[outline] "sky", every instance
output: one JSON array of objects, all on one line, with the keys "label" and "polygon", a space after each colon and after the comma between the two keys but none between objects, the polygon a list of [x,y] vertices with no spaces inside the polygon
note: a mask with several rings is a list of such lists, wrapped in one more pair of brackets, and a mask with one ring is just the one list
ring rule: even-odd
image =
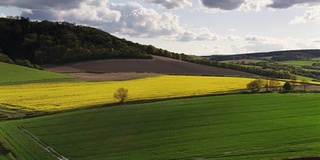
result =
[{"label": "sky", "polygon": [[67,21],[73,23],[95,27],[103,30],[121,38],[147,45],[150,44],[170,51],[192,55],[233,54],[274,51],[279,50],[312,49],[320,49],[320,0],[134,0],[130,1],[120,0],[17,0],[2,0],[0,3],[0,17],[13,16],[21,16],[28,17],[32,20],[36,20]]}]

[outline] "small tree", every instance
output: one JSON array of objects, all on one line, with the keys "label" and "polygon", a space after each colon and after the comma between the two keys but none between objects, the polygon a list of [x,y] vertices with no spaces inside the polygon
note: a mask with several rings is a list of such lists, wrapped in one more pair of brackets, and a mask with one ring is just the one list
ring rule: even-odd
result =
[{"label": "small tree", "polygon": [[254,80],[247,84],[247,89],[249,89],[253,92],[258,91],[260,90],[264,83],[263,80],[259,79],[255,79],[257,80]]},{"label": "small tree", "polygon": [[278,87],[280,86],[280,82],[275,80],[269,80],[269,87],[273,90],[271,91],[275,91],[277,88]]},{"label": "small tree", "polygon": [[283,86],[284,91],[287,92],[292,91],[292,84],[290,82],[286,82]]},{"label": "small tree", "polygon": [[126,101],[128,97],[128,89],[122,88],[121,88],[117,89],[118,90],[114,93],[113,97],[118,100],[119,100],[120,103],[122,103]]}]

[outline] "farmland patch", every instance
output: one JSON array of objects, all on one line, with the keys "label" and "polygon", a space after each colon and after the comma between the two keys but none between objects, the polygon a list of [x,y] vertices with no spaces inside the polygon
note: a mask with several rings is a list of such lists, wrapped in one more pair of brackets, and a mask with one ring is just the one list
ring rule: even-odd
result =
[{"label": "farmland patch", "polygon": [[[18,131],[17,125],[21,125],[55,150],[70,159],[155,159],[204,159],[227,160],[235,159],[240,160],[273,159],[280,159],[290,157],[311,157],[320,154],[319,145],[320,122],[319,109],[320,100],[318,94],[251,94],[249,95],[232,95],[182,99],[140,104],[115,106],[66,113],[11,122],[5,125],[1,124],[0,128],[3,128],[1,135],[7,136]],[[18,136],[10,141],[20,141],[22,137]],[[36,155],[38,159],[43,159],[40,155]]]}]

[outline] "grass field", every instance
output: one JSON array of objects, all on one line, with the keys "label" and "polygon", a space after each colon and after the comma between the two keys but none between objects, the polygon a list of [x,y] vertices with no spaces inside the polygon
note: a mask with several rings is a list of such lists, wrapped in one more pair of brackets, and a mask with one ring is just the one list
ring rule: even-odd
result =
[{"label": "grass field", "polygon": [[31,156],[35,159],[50,159],[50,157],[42,152],[37,145],[19,130],[16,126],[22,126],[45,142],[54,149],[66,157],[75,160],[100,159],[106,160],[141,159],[166,160],[173,159],[177,160],[184,159],[196,160],[200,159],[231,160],[238,159],[248,160],[308,156],[320,156],[320,101],[319,94],[250,94],[248,95],[235,95],[207,97],[172,100],[150,103],[118,106],[77,111],[23,120],[1,122],[0,129],[0,135],[9,142],[16,152],[26,157]]},{"label": "grass field", "polygon": [[285,61],[281,62],[276,62],[278,63],[292,66],[297,67],[306,66],[310,66],[314,63],[316,62],[314,61]]},{"label": "grass field", "polygon": [[26,83],[33,82],[52,81],[60,81],[66,79],[72,79],[72,77],[66,75],[55,73],[39,70],[34,69],[21,66],[4,63],[0,62],[0,85],[9,84]]},{"label": "grass field", "polygon": [[249,62],[254,63],[265,62],[269,62],[268,61],[255,59],[254,59],[242,59],[238,60],[234,60],[220,61],[223,62],[228,63],[229,62],[233,62],[234,63],[238,62],[241,63],[239,62],[251,63]]},{"label": "grass field", "polygon": [[17,85],[0,86],[0,109],[3,108],[12,110],[33,111],[31,112],[42,111],[58,111],[91,106],[114,103],[118,102],[113,97],[114,92],[121,87],[126,87],[129,91],[129,97],[128,101],[149,100],[201,95],[229,92],[233,90],[245,89],[247,84],[253,79],[232,77],[216,77],[194,76],[157,76],[155,77],[151,77],[125,81],[101,82],[73,82],[37,83]]}]

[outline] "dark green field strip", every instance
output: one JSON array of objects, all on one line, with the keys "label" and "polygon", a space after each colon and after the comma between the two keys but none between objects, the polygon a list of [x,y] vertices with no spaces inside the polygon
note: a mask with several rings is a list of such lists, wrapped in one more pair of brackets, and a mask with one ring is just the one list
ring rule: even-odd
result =
[{"label": "dark green field strip", "polygon": [[206,97],[164,101],[159,102],[92,109],[66,113],[17,121],[16,123],[23,126],[61,154],[68,158],[75,159],[156,159],[259,159],[310,156],[320,156],[320,94],[250,94],[248,95],[237,95]]},{"label": "dark green field strip", "polygon": [[56,158],[52,156],[52,155],[42,148],[26,134],[21,131],[14,122],[10,123],[5,122],[1,122],[0,125],[0,139],[4,141],[10,148],[15,155],[18,155],[18,159],[27,160],[36,160],[38,159],[55,160]]}]

